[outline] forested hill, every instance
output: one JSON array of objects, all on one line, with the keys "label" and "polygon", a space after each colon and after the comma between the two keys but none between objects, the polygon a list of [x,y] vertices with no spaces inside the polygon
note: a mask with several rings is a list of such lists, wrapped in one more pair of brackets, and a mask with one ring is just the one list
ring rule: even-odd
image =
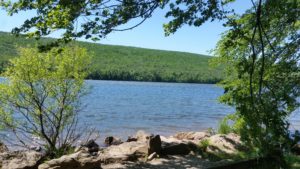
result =
[{"label": "forested hill", "polygon": [[[221,69],[210,68],[208,63],[211,57],[203,55],[189,53],[169,51],[147,49],[121,46],[107,45],[83,42],[75,42],[80,46],[87,48],[90,53],[91,51],[94,55],[93,59],[92,72],[88,77],[89,79],[139,81],[171,82],[203,83],[215,83],[222,79]],[[23,37],[16,37],[4,32],[0,32],[0,67],[2,71],[9,59],[18,55],[16,48],[19,46],[22,47],[31,46],[51,40],[52,39],[45,38],[39,41],[32,39],[27,39]]]}]

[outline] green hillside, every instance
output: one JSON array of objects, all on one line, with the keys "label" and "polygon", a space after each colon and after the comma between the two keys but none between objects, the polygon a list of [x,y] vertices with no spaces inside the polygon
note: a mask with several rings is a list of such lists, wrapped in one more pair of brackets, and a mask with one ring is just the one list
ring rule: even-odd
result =
[{"label": "green hillside", "polygon": [[[213,69],[208,66],[208,62],[211,57],[203,55],[189,53],[168,51],[156,50],[131,47],[98,44],[94,43],[80,42],[75,42],[80,46],[87,48],[89,52],[93,53],[95,57],[93,59],[92,72],[88,78],[91,79],[116,80],[141,81],[152,81],[175,82],[204,83],[214,83],[218,81],[222,78],[221,69]],[[0,32],[0,67],[2,71],[10,57],[14,57],[18,55],[16,48],[18,46],[22,46],[22,47],[35,45],[38,43],[44,43],[52,39],[43,39],[39,41],[22,37],[17,38],[5,32]]]}]

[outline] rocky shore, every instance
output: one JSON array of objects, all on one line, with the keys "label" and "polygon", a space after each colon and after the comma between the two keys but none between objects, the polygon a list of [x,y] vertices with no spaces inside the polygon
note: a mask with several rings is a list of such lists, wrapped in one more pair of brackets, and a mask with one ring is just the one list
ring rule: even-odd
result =
[{"label": "rocky shore", "polygon": [[156,168],[160,169],[171,168],[187,168],[194,169],[219,168],[232,162],[231,160],[221,160],[214,158],[217,160],[208,160],[207,155],[215,157],[219,155],[230,157],[241,151],[245,151],[246,147],[242,143],[239,136],[235,134],[230,134],[224,135],[207,132],[181,132],[169,137],[166,137],[158,135],[148,134],[140,130],[134,137],[130,137],[124,141],[114,137],[107,137],[104,142],[108,146],[104,148],[99,147],[95,141],[91,140],[75,149],[74,153],[60,157],[61,158],[50,160],[43,160],[43,153],[35,151],[19,151],[15,152],[9,151],[4,144],[0,144],[0,168],[5,169],[93,169],[126,168],[130,169],[141,168]]}]

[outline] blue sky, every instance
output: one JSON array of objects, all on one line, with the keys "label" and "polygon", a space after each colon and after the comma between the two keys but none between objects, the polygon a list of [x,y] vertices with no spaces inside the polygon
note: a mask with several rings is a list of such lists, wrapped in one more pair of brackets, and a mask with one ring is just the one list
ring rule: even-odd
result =
[{"label": "blue sky", "polygon": [[[220,34],[226,30],[222,25],[222,23],[217,21],[213,22],[206,23],[200,27],[195,27],[185,26],[178,30],[175,34],[165,38],[162,25],[168,21],[164,17],[165,11],[160,10],[155,13],[152,18],[148,20],[140,26],[132,30],[121,32],[116,32],[112,33],[97,43],[108,44],[130,46],[141,47],[146,48],[168,50],[180,51],[203,54],[209,54],[209,50],[213,49],[220,38]],[[6,11],[0,10],[0,31],[5,31],[9,32],[13,28],[22,24],[24,20],[35,14],[33,12],[21,12],[11,17],[6,15]],[[239,13],[243,12],[243,11],[251,6],[250,0],[238,0],[231,6]],[[51,37],[55,37],[59,36],[59,33],[54,33]]]}]

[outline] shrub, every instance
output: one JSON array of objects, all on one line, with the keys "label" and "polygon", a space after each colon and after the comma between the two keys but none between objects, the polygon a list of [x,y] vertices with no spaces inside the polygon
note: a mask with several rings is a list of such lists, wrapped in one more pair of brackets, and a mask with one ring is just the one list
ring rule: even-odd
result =
[{"label": "shrub", "polygon": [[219,122],[218,131],[219,134],[223,134],[234,133],[240,135],[244,134],[243,133],[243,130],[246,126],[246,124],[243,118],[242,118],[236,113],[234,114],[230,114],[226,116]]},{"label": "shrub", "polygon": [[49,156],[54,157],[60,154],[63,154],[69,151],[71,146],[80,136],[76,131],[78,121],[77,117],[80,107],[80,97],[86,93],[84,89],[84,79],[88,73],[88,68],[90,64],[90,58],[85,49],[74,47],[68,47],[61,49],[53,49],[46,53],[39,53],[37,49],[33,48],[19,48],[20,57],[11,60],[11,66],[2,74],[7,78],[4,82],[0,84],[0,124],[14,134],[14,139],[18,140],[21,145],[28,148],[33,141],[32,138],[37,137],[41,139],[36,143],[46,150]]},{"label": "shrub", "polygon": [[199,146],[202,151],[205,152],[208,147],[210,144],[209,140],[208,139],[204,139],[200,141]]}]

